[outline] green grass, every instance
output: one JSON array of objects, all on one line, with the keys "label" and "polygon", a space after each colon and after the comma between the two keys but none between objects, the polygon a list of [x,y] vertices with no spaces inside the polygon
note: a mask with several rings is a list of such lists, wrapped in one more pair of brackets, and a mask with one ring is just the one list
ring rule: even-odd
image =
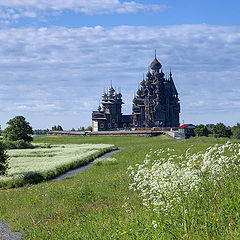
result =
[{"label": "green grass", "polygon": [[56,144],[51,146],[49,145],[36,146],[30,149],[20,149],[8,150],[7,154],[9,157],[9,168],[6,176],[0,176],[0,188],[4,188],[19,187],[28,184],[38,183],[42,181],[50,179],[69,170],[85,164],[106,152],[110,151],[115,149],[114,145],[106,144],[78,144],[56,145]]},{"label": "green grass", "polygon": [[[240,177],[232,172],[227,176],[222,178],[215,186],[208,178],[203,182],[204,190],[193,191],[183,197],[181,204],[175,205],[175,211],[170,211],[163,214],[158,214],[147,208],[142,203],[142,198],[137,191],[128,190],[132,179],[126,172],[129,165],[141,164],[149,152],[168,148],[175,149],[174,154],[182,154],[191,146],[191,153],[202,152],[220,140],[212,138],[194,138],[179,143],[166,136],[161,136],[149,138],[139,137],[50,137],[36,138],[35,143],[66,144],[96,143],[113,144],[117,147],[124,147],[124,150],[114,155],[115,161],[107,161],[100,164],[96,164],[90,169],[70,179],[56,182],[46,182],[9,191],[0,192],[0,211],[1,219],[11,224],[15,230],[25,229],[27,239],[240,239],[240,213],[239,209],[240,201]],[[149,158],[152,160],[157,158],[155,153]],[[153,221],[157,222],[157,228],[154,227]],[[161,157],[167,157],[166,151]],[[221,144],[228,140],[222,139]]]}]

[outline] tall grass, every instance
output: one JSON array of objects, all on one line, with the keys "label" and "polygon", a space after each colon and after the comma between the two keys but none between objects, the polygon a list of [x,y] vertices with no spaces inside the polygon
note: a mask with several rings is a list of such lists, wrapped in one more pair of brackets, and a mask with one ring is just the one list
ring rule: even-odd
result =
[{"label": "tall grass", "polygon": [[[240,202],[240,178],[236,168],[237,164],[230,165],[226,164],[221,165],[217,160],[223,156],[234,161],[238,159],[237,146],[233,147],[231,143],[225,144],[229,140],[223,139],[215,149],[216,139],[212,138],[201,138],[199,142],[195,139],[181,142],[177,142],[165,136],[151,138],[103,137],[84,138],[80,137],[50,137],[38,138],[37,142],[47,142],[52,144],[81,143],[101,143],[110,144],[126,148],[112,157],[115,158],[97,162],[92,168],[70,179],[54,182],[44,182],[37,185],[27,186],[11,191],[6,190],[0,193],[0,218],[12,224],[15,230],[25,229],[27,239],[142,239],[240,239],[240,212],[239,208]],[[150,161],[141,168],[147,173],[142,175],[142,180],[134,179],[139,170],[139,166],[143,165],[146,158]],[[142,188],[129,190],[129,186],[135,187],[142,184],[150,191],[145,191],[146,195],[143,194]],[[152,175],[152,181],[161,181],[161,186],[154,187],[150,181]],[[211,168],[215,164],[220,165],[219,171],[215,172]],[[200,172],[204,170],[203,166],[210,166],[202,176]],[[165,199],[163,204],[159,197],[162,192]],[[184,172],[183,168],[189,176],[186,181]],[[133,169],[126,171],[131,164]],[[204,160],[206,153],[210,153],[208,157]],[[159,169],[166,170],[165,175]],[[129,176],[132,170],[134,171],[133,175]],[[171,185],[163,184],[168,181]],[[169,162],[169,169],[165,163]],[[172,206],[166,207],[169,202]],[[173,171],[169,171],[171,165]]]},{"label": "tall grass", "polygon": [[35,183],[52,178],[58,175],[76,167],[85,164],[90,161],[99,156],[105,152],[116,148],[112,145],[102,144],[83,144],[79,145],[75,144],[73,145],[55,145],[49,148],[42,148],[40,147],[32,149],[24,149],[8,150],[7,153],[10,157],[9,164],[9,170],[7,176],[0,176],[0,187],[4,188],[17,187],[22,186],[29,183]]},{"label": "tall grass", "polygon": [[[217,145],[210,147],[204,152],[191,152],[191,148],[187,149],[184,154],[175,154],[175,150],[170,148],[157,150],[148,154],[142,164],[137,164],[135,167],[129,166],[127,172],[132,179],[129,186],[130,190],[136,191],[142,199],[142,205],[152,218],[152,226],[155,232],[159,234],[163,234],[168,238],[173,237],[178,239],[183,238],[195,238],[226,239],[228,236],[236,239],[240,236],[239,232],[240,226],[239,209],[236,209],[239,202],[238,198],[240,189],[238,182],[240,179],[240,144],[228,142],[223,145]],[[131,208],[127,204],[124,208],[131,212]],[[153,153],[157,158],[150,160]],[[229,209],[231,213],[231,217],[229,219]],[[167,154],[163,157],[165,150]],[[169,224],[166,230],[166,224]]]}]

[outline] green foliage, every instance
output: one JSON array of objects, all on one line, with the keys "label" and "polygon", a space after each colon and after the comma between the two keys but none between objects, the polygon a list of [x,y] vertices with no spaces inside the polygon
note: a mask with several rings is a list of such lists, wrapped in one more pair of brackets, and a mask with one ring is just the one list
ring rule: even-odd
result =
[{"label": "green foliage", "polygon": [[60,125],[56,126],[56,125],[52,127],[52,131],[63,131],[63,129]]},{"label": "green foliage", "polygon": [[207,137],[209,133],[208,129],[207,128],[207,127],[202,124],[201,124],[196,127],[194,131],[195,131],[196,136],[206,136]]},{"label": "green foliage", "polygon": [[92,131],[92,126],[88,126],[85,130],[88,131]]},{"label": "green foliage", "polygon": [[52,127],[52,131],[56,131],[57,129],[56,125],[55,125]]},{"label": "green foliage", "polygon": [[208,131],[212,133],[213,129],[215,125],[216,124],[206,124],[206,126],[208,130]]},{"label": "green foliage", "polygon": [[27,142],[26,142],[23,140],[11,141],[7,140],[3,140],[2,143],[5,149],[26,149],[33,148],[33,145],[31,143]]},{"label": "green foliage", "polygon": [[8,155],[6,154],[5,149],[2,143],[0,141],[0,175],[3,175],[7,173],[8,167]]},{"label": "green foliage", "polygon": [[10,119],[7,123],[9,126],[3,131],[3,135],[6,140],[13,141],[22,140],[28,142],[30,142],[34,139],[29,135],[33,134],[33,132],[32,128],[29,123],[30,122],[27,122],[23,116],[17,116],[12,119]]},{"label": "green foliage", "polygon": [[[129,165],[142,164],[146,155],[152,150],[153,157],[150,161],[163,157],[168,158],[167,152],[159,154],[154,152],[161,148],[165,149],[174,148],[177,155],[184,154],[187,149],[191,147],[191,154],[204,150],[216,143],[225,143],[229,139],[208,137],[196,137],[180,142],[173,141],[170,137],[162,136],[148,138],[140,137],[84,137],[50,136],[39,138],[33,141],[53,144],[107,143],[126,148],[112,157],[116,159],[113,164],[96,164],[90,169],[67,180],[55,182],[44,182],[37,185],[27,186],[11,191],[5,190],[0,193],[0,213],[1,219],[11,224],[15,230],[27,229],[25,239],[128,239],[132,240],[139,239],[151,239],[155,240],[164,239],[240,239],[240,220],[239,216],[240,194],[240,175],[229,170],[229,174],[220,178],[215,184],[206,177],[203,183],[203,191],[201,187],[195,191],[190,191],[188,195],[183,195],[183,201],[177,205],[175,211],[167,211],[162,214],[152,211],[151,213],[142,203],[142,199],[136,191],[129,190],[130,179],[126,171]],[[240,142],[240,141],[232,138],[230,142]]]},{"label": "green foliage", "polygon": [[46,135],[47,134],[47,130],[42,129],[38,129],[33,131],[34,135]]},{"label": "green foliage", "polygon": [[232,127],[233,138],[240,139],[240,123],[236,123],[238,124]]},{"label": "green foliage", "polygon": [[232,135],[231,130],[232,129],[228,129],[223,123],[217,123],[213,128],[213,133],[214,137],[218,138],[223,137],[228,137],[228,138]]}]

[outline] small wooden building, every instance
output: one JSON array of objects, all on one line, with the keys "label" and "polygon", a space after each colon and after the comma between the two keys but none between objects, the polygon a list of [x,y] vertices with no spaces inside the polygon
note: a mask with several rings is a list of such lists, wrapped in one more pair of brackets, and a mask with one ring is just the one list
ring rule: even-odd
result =
[{"label": "small wooden building", "polygon": [[178,128],[178,132],[179,134],[184,136],[185,138],[194,137],[195,135],[194,128],[195,130],[196,126],[192,124],[185,124],[179,127]]}]

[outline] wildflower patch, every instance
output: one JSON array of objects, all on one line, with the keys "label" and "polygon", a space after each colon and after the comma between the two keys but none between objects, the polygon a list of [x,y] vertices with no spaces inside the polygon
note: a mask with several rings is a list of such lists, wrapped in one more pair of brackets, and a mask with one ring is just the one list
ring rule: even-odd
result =
[{"label": "wildflower patch", "polygon": [[185,153],[180,155],[174,154],[174,149],[161,149],[153,153],[160,158],[154,160],[150,160],[152,152],[150,149],[150,154],[147,154],[143,164],[137,164],[135,167],[129,166],[127,172],[132,179],[129,186],[130,190],[138,191],[143,200],[143,204],[148,208],[152,208],[154,212],[165,213],[178,207],[183,198],[187,197],[190,192],[197,191],[204,191],[204,185],[203,183],[207,178],[209,183],[216,184],[220,181],[223,176],[226,177],[233,172],[239,175],[240,165],[240,144],[227,142],[225,145],[217,145],[207,148],[206,152],[191,153],[191,148],[188,148]]}]

